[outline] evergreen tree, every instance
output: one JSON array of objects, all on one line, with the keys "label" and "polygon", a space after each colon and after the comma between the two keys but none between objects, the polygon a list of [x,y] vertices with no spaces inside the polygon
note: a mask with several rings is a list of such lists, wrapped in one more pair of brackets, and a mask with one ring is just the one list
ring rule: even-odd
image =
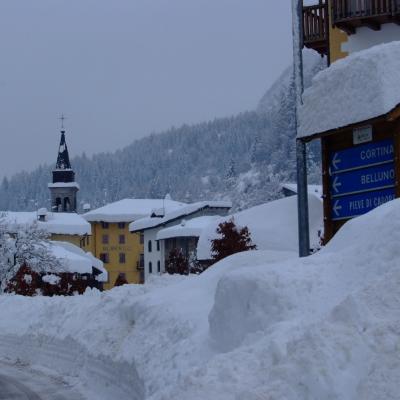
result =
[{"label": "evergreen tree", "polygon": [[172,275],[173,274],[188,275],[189,273],[189,261],[183,254],[182,250],[180,249],[175,248],[170,251],[166,264],[166,271],[167,273]]}]

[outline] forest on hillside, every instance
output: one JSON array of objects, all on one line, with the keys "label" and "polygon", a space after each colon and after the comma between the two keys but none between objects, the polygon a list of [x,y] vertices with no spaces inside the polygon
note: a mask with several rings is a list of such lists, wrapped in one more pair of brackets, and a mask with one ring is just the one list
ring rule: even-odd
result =
[{"label": "forest on hillside", "polygon": [[[89,157],[83,154],[72,159],[72,164],[80,187],[79,204],[89,203],[94,207],[127,197],[142,198],[160,198],[169,193],[173,199],[189,202],[207,199],[228,199],[234,202],[235,211],[280,197],[280,183],[295,180],[295,129],[294,84],[291,69],[287,69],[261,100],[258,109],[227,118],[222,118],[194,125],[185,125],[145,137],[114,153],[102,153]],[[50,181],[53,165],[43,165],[31,172],[21,172],[9,179],[4,178],[0,186],[0,210],[33,210],[50,205],[50,200],[47,185]],[[320,152],[317,141],[309,149],[309,177],[311,183],[318,183],[320,178]],[[307,57],[305,64],[305,84],[309,85],[313,76],[324,67],[325,61],[318,57]]]}]

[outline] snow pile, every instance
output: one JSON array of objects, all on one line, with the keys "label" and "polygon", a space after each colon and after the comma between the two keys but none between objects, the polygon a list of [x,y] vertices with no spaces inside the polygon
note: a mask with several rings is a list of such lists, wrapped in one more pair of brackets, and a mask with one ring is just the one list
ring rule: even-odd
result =
[{"label": "snow pile", "polygon": [[325,70],[317,74],[313,80],[312,85],[304,94],[304,104],[300,110],[299,122],[300,126],[298,137],[306,137],[370,119],[387,114],[400,104],[400,42],[394,42],[380,45],[358,52],[336,62]]},{"label": "snow pile", "polygon": [[[257,245],[257,250],[269,250],[298,251],[297,216],[297,196],[292,196],[260,205],[237,213],[233,215],[236,225],[241,226],[248,226],[253,243]],[[319,232],[321,231],[323,223],[323,212],[321,199],[318,193],[311,193],[309,197],[310,242],[312,247],[317,247],[319,243]],[[229,220],[233,216],[227,216],[214,221],[206,226],[203,230],[199,239],[197,250],[197,255],[200,260],[206,260],[211,258],[211,241],[218,236],[216,232],[219,223]]]},{"label": "snow pile", "polygon": [[17,230],[22,226],[27,226],[37,222],[38,227],[46,231],[50,234],[67,235],[91,235],[91,226],[83,217],[75,213],[55,213],[47,212],[44,216],[46,221],[39,221],[38,216],[44,213],[44,209],[40,209],[39,212],[0,212],[1,217],[0,222],[9,226],[9,228]]},{"label": "snow pile", "polygon": [[173,211],[186,206],[186,204],[167,199],[124,199],[91,211],[83,215],[85,219],[90,222],[102,221],[111,223],[120,222],[131,222],[140,218],[150,216],[153,210],[162,208],[168,211]]},{"label": "snow pile", "polygon": [[395,200],[347,223],[328,246],[318,254],[305,259],[298,259],[292,252],[254,251],[238,254],[220,262],[201,275],[187,278],[166,277],[144,286],[128,285],[102,293],[92,290],[80,297],[60,298],[25,298],[10,295],[0,296],[0,357],[39,364],[80,379],[81,385],[93,394],[93,399],[200,400],[209,399],[228,400],[322,400],[378,400],[397,399],[400,376],[400,329],[399,318],[400,298],[400,270],[398,262],[400,255],[400,200]]},{"label": "snow pile", "polygon": [[50,284],[51,285],[56,285],[60,282],[61,278],[59,276],[51,274],[47,274],[49,275],[45,275],[42,277],[42,281]]},{"label": "snow pile", "polygon": [[108,280],[108,275],[107,271],[104,267],[102,261],[94,257],[91,252],[86,252],[80,248],[68,242],[52,241],[51,244],[51,251],[57,258],[61,259],[64,271],[73,273],[76,272],[81,274],[92,273],[92,266],[99,270],[102,273],[96,277],[98,281],[105,282]]}]

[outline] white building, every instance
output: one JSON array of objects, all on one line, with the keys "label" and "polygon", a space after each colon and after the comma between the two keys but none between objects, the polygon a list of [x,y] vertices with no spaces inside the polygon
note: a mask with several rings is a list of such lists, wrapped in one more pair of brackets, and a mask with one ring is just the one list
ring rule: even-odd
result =
[{"label": "white building", "polygon": [[144,281],[153,273],[165,273],[165,261],[168,257],[167,250],[165,247],[165,240],[159,240],[158,237],[159,232],[169,227],[185,224],[186,221],[203,216],[223,216],[227,214],[232,206],[230,202],[220,201],[204,201],[191,204],[169,213],[162,217],[155,216],[138,220],[130,224],[129,228],[130,232],[143,232],[144,236]]}]

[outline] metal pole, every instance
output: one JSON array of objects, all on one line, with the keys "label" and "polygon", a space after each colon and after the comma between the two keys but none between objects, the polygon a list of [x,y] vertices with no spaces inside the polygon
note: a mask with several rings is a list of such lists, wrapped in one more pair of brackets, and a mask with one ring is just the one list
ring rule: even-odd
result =
[{"label": "metal pole", "polygon": [[296,140],[297,166],[297,175],[298,209],[298,225],[299,247],[299,257],[305,257],[310,255],[309,224],[308,198],[307,185],[307,154],[306,143],[300,140]]},{"label": "metal pole", "polygon": [[[309,228],[308,198],[307,173],[307,150],[306,143],[300,139],[296,139],[297,176],[298,214],[299,257],[307,257],[310,253]],[[303,4],[302,0],[292,0],[293,36],[293,59],[296,99],[296,135],[297,137],[298,122],[299,120],[298,115],[299,109],[302,104],[302,96],[304,88],[303,77],[303,62],[302,58],[303,38],[303,28],[302,13]]]}]

